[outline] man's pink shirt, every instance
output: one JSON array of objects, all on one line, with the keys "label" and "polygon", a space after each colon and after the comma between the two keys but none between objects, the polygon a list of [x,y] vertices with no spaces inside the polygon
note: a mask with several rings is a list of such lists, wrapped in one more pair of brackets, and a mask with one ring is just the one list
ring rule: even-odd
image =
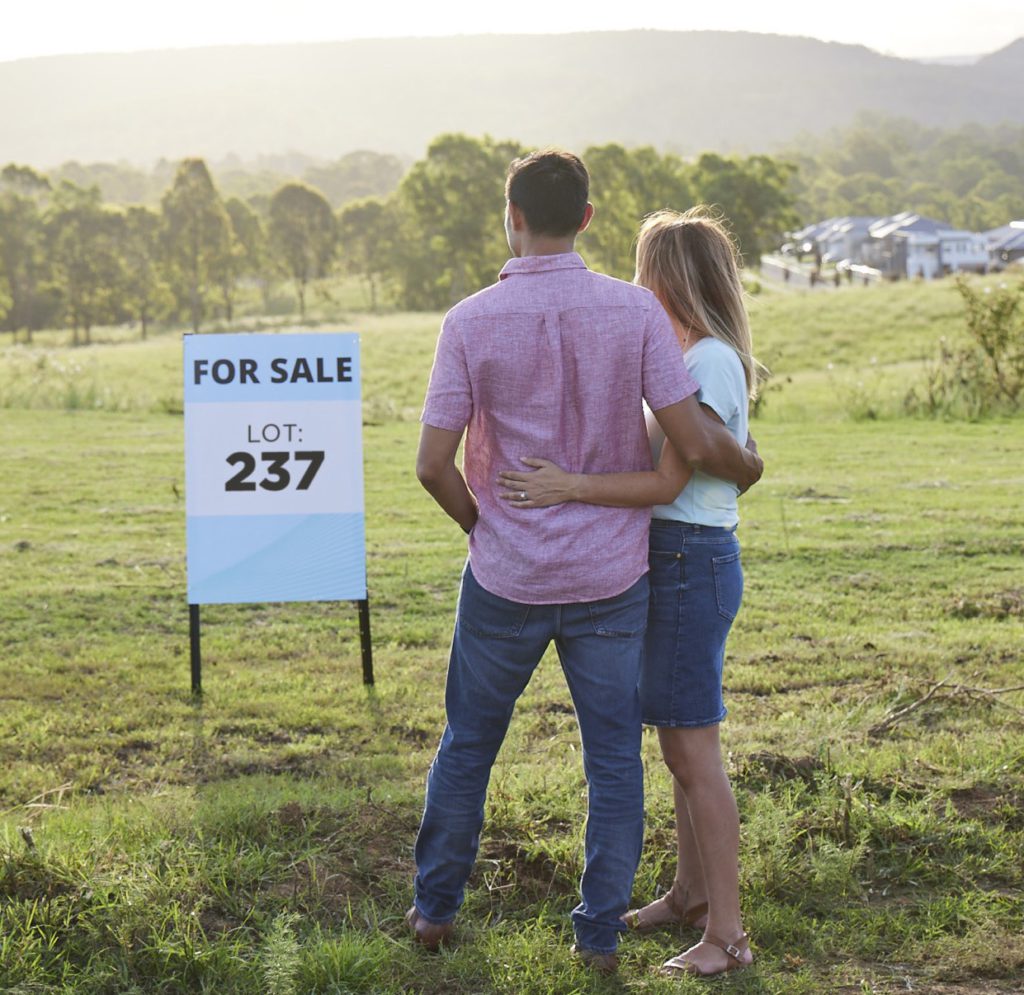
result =
[{"label": "man's pink shirt", "polygon": [[700,388],[688,370],[668,316],[650,291],[588,270],[578,253],[511,258],[501,271],[499,282],[462,301],[444,316],[421,422],[451,432],[468,429],[464,450],[464,475],[479,504],[479,518],[468,540],[473,575],[485,589],[504,598],[526,604],[576,603],[606,599],[621,593],[647,572],[649,508],[619,509],[572,502],[544,509],[523,509],[500,499],[497,475],[502,469],[525,469],[520,457],[545,457],[571,472],[603,473],[652,469],[641,399],[654,411],[693,395]]}]

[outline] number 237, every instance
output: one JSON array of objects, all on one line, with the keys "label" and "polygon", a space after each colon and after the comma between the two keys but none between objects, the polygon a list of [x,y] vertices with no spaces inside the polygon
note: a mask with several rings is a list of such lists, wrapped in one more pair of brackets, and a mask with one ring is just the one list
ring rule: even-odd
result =
[{"label": "number 237", "polygon": [[[285,466],[293,453],[276,451],[259,453],[260,459],[267,464],[265,478],[259,482],[259,488],[271,491],[285,490],[291,482],[291,475]],[[240,466],[240,470],[225,483],[225,491],[256,491],[257,483],[248,479],[255,471],[257,463],[255,455],[245,451],[240,451],[227,456],[226,461],[230,466]],[[325,451],[296,451],[294,455],[295,460],[309,463],[297,485],[296,490],[308,490],[325,459]]]}]

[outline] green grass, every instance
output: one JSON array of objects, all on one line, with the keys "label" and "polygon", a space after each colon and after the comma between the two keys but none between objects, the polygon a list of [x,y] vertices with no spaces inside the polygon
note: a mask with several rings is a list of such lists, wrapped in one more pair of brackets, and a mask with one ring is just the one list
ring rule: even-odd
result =
[{"label": "green grass", "polygon": [[[203,609],[204,701],[190,700],[185,593],[180,338],[168,333],[138,344],[118,330],[101,330],[96,347],[71,351],[57,333],[0,352],[4,477],[0,503],[0,990],[23,993],[480,993],[699,992],[706,984],[658,979],[651,969],[691,939],[670,933],[625,941],[619,980],[600,980],[578,970],[568,954],[586,808],[577,732],[556,659],[546,658],[524,696],[492,781],[481,853],[452,951],[434,957],[410,947],[404,925],[424,776],[442,726],[444,669],[464,540],[414,481],[416,418],[439,319],[437,315],[352,316],[336,325],[363,333],[369,567],[377,687],[362,687],[355,609],[333,604],[210,606]],[[746,601],[730,642],[724,739],[743,820],[741,866],[745,923],[756,945],[757,967],[714,986],[719,992],[1016,992],[1024,956],[1024,693],[987,693],[1021,684],[1024,637],[1024,425],[1019,419],[967,424],[906,419],[856,420],[827,377],[865,377],[876,366],[913,373],[936,334],[957,335],[956,302],[949,287],[844,288],[834,294],[765,294],[754,307],[755,334],[793,379],[773,395],[756,429],[769,471],[742,503]],[[653,735],[644,737],[648,788],[647,845],[634,896],[644,902],[671,881],[672,804]]]}]

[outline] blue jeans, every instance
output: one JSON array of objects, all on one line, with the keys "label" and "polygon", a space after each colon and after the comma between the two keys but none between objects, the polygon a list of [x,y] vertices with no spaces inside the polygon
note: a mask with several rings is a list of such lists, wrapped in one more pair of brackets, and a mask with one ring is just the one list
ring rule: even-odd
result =
[{"label": "blue jeans", "polygon": [[615,951],[641,850],[643,831],[643,779],[640,755],[641,725],[637,687],[648,604],[648,584],[645,576],[620,595],[606,600],[582,604],[525,605],[498,597],[478,585],[467,562],[464,572],[446,685],[446,726],[428,775],[424,812],[416,844],[415,905],[422,916],[433,923],[451,922],[462,903],[465,885],[476,858],[490,772],[505,735],[516,703],[550,642],[554,641],[576,711],[582,741],[584,769],[589,789],[581,902],[571,913],[578,945],[599,952]]}]

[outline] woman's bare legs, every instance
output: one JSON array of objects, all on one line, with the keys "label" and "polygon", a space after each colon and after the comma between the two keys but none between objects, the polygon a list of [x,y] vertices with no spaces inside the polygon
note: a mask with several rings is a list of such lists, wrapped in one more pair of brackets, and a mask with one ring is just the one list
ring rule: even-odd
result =
[{"label": "woman's bare legs", "polygon": [[[696,839],[694,835],[686,794],[673,775],[673,795],[677,841],[677,865],[673,886],[677,895],[685,897],[686,906],[690,906],[707,901],[707,887]],[[705,922],[701,922],[698,928],[703,928]]]},{"label": "woman's bare legs", "polygon": [[[700,899],[702,889],[706,891],[709,910],[705,936],[715,936],[730,944],[743,934],[739,905],[738,880],[739,818],[734,795],[722,763],[718,724],[701,728],[659,727],[659,736],[663,757],[673,776],[679,858],[675,886],[683,890],[688,906]],[[700,942],[686,952],[683,957],[701,973],[714,973],[729,968],[729,957],[724,951],[709,943]],[[745,950],[743,962],[749,962],[751,955]]]}]

